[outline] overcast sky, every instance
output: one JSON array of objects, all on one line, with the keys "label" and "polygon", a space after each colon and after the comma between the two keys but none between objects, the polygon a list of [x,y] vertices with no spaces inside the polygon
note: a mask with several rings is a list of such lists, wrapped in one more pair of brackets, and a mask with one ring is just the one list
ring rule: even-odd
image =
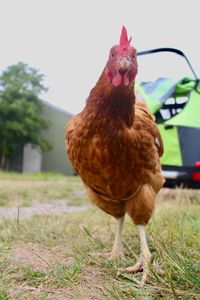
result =
[{"label": "overcast sky", "polygon": [[[50,88],[47,94],[43,95],[44,99],[72,113],[79,112],[83,107],[89,92],[99,77],[107,60],[109,49],[118,42],[122,24],[127,27],[129,35],[132,35],[132,43],[137,50],[141,50],[165,46],[176,47],[184,51],[191,61],[197,73],[200,74],[200,52],[199,31],[200,23],[199,10],[200,2],[196,0],[185,1],[177,0],[162,1],[158,0],[120,0],[103,0],[99,1],[91,0],[75,0],[71,1],[65,0],[0,0],[0,70],[4,69],[9,65],[22,61],[39,70],[45,75],[45,85]],[[155,79],[160,76],[180,77],[191,74],[184,61],[175,55],[161,55],[155,58],[155,53],[153,56],[139,60],[139,71],[138,80],[146,80]]]}]

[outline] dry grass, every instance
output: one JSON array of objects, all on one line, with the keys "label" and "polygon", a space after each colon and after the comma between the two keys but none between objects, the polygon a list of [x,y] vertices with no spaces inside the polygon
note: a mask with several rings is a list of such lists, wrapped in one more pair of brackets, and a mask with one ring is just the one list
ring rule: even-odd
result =
[{"label": "dry grass", "polygon": [[79,205],[79,204],[87,201],[84,195],[83,187],[79,180],[76,180],[76,177],[68,177],[60,175],[55,175],[51,174],[41,175],[43,174],[33,175],[27,174],[27,176],[18,174],[11,174],[10,178],[8,177],[8,173],[0,173],[0,206],[8,207],[17,206],[31,206],[33,202],[37,202],[46,203],[52,200],[57,199],[69,199],[71,203],[73,200],[73,205]]},{"label": "dry grass", "polygon": [[[154,217],[148,227],[149,244],[154,257],[155,266],[151,268],[151,275],[145,288],[141,289],[138,284],[142,274],[131,275],[119,272],[119,268],[134,264],[139,251],[138,235],[130,219],[127,217],[124,232],[124,240],[125,258],[119,261],[110,262],[103,257],[90,254],[94,252],[102,252],[110,250],[114,238],[115,226],[115,220],[98,209],[92,208],[83,213],[64,213],[59,215],[45,216],[37,216],[18,222],[4,219],[0,221],[0,300],[34,299],[39,300],[80,299],[87,300],[91,299],[98,300],[110,299],[114,300],[143,299],[182,299],[187,300],[200,299],[200,228],[199,224],[200,208],[200,191],[174,190],[163,189],[159,196],[158,202]],[[65,182],[70,183],[75,195],[81,184],[78,178],[68,179],[64,178]],[[59,182],[61,178],[53,180]],[[12,181],[21,181],[17,178]],[[45,179],[49,181],[53,179]]]}]

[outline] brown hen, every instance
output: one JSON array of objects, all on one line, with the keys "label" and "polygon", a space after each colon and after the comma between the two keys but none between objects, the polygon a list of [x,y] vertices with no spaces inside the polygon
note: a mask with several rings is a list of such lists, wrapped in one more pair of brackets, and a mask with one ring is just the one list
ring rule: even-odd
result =
[{"label": "brown hen", "polygon": [[124,270],[128,272],[136,272],[143,269],[142,284],[146,281],[148,273],[148,265],[151,259],[151,255],[147,244],[144,226],[148,223],[154,208],[156,195],[162,186],[164,181],[161,171],[159,158],[163,153],[163,143],[154,119],[145,104],[135,102],[134,87],[134,82],[137,70],[136,50],[130,45],[131,39],[128,39],[126,30],[123,26],[119,44],[111,48],[107,64],[100,78],[88,97],[86,105],[82,112],[72,118],[67,126],[66,134],[68,155],[76,171],[80,176],[85,185],[89,196],[93,203],[107,213],[115,217],[118,223],[114,244],[110,255],[113,259],[123,254],[122,243],[122,229],[125,213],[129,215],[137,226],[140,238],[141,253],[138,261],[135,265]]}]

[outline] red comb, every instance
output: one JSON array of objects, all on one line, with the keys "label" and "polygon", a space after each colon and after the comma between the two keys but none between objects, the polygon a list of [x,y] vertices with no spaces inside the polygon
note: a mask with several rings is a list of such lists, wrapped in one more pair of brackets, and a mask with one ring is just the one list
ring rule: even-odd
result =
[{"label": "red comb", "polygon": [[129,40],[128,41],[127,30],[124,25],[123,27],[122,25],[121,37],[120,35],[120,40],[119,44],[121,49],[123,50],[127,49],[130,45],[130,43],[132,39],[132,38],[131,36]]}]

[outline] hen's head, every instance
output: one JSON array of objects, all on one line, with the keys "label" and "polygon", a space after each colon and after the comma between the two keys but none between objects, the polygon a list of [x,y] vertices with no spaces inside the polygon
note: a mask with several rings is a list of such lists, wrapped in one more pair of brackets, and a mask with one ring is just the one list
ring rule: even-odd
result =
[{"label": "hen's head", "polygon": [[123,85],[127,86],[132,82],[133,82],[136,76],[138,67],[137,62],[137,60],[136,49],[131,46],[130,43],[132,38],[128,39],[127,32],[126,28],[123,26],[122,28],[119,45],[116,45],[111,48],[108,61],[105,68],[105,75],[108,80],[115,86]]}]

